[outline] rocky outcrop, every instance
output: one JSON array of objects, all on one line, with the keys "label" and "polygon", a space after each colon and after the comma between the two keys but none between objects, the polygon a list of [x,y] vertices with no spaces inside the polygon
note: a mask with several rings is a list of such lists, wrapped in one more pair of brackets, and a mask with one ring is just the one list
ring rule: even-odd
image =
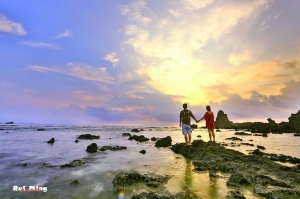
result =
[{"label": "rocky outcrop", "polygon": [[221,110],[220,110],[217,115],[215,123],[215,127],[218,128],[234,128],[234,125],[232,121],[229,121],[228,116],[227,118],[227,114],[226,114]]},{"label": "rocky outcrop", "polygon": [[104,146],[102,147],[98,150],[102,151],[111,150],[113,151],[124,150],[128,148],[124,146]]},{"label": "rocky outcrop", "polygon": [[290,114],[292,115],[288,118],[290,126],[292,126],[296,131],[299,130],[300,130],[300,110],[295,114]]},{"label": "rocky outcrop", "polygon": [[130,198],[133,199],[183,199],[185,198],[185,194],[182,192],[173,194],[166,190],[161,190],[163,191],[154,192],[143,192],[139,194],[134,195]]},{"label": "rocky outcrop", "polygon": [[158,175],[153,173],[141,174],[135,171],[130,171],[126,172],[122,172],[116,175],[112,182],[113,183],[114,191],[119,192],[117,191],[124,190],[126,186],[134,185],[135,184],[140,183],[144,183],[148,186],[153,187],[158,187],[162,185],[168,181],[171,177],[172,176],[167,175],[161,176],[163,175]]},{"label": "rocky outcrop", "polygon": [[76,167],[81,166],[86,163],[80,160],[75,160],[71,162],[71,163],[63,165],[61,165],[61,168],[65,168]]},{"label": "rocky outcrop", "polygon": [[54,140],[56,139],[52,138],[46,143],[52,144],[56,141]]},{"label": "rocky outcrop", "polygon": [[268,120],[269,124],[276,124],[274,119],[273,121],[271,118],[266,119]]},{"label": "rocky outcrop", "polygon": [[138,129],[132,129],[131,132],[137,132],[137,133],[141,131]]},{"label": "rocky outcrop", "polygon": [[[240,152],[228,149],[222,146],[217,143],[207,142],[200,140],[194,140],[189,147],[184,146],[186,143],[179,143],[172,145],[171,150],[187,158],[192,159],[194,167],[194,171],[207,172],[214,171],[212,172],[227,173],[231,174],[226,183],[228,186],[235,187],[240,187],[249,186],[253,187],[253,192],[267,198],[299,198],[300,194],[299,185],[300,187],[300,171],[298,170],[300,166],[296,165],[295,167],[289,167],[276,163],[270,158],[258,149],[253,151],[250,155],[246,155]],[[297,159],[292,158],[296,161]]]},{"label": "rocky outcrop", "polygon": [[172,140],[170,136],[167,136],[167,137],[159,139],[155,144],[156,147],[167,147],[172,145]]},{"label": "rocky outcrop", "polygon": [[236,190],[230,190],[227,195],[226,198],[227,199],[246,199],[246,197],[244,197],[240,191]]},{"label": "rocky outcrop", "polygon": [[100,136],[93,135],[89,134],[83,134],[81,135],[77,138],[75,139],[90,139],[88,140],[95,139],[100,139]]},{"label": "rocky outcrop", "polygon": [[93,143],[88,146],[87,147],[86,151],[90,153],[92,153],[97,152],[98,148],[98,147],[96,143]]},{"label": "rocky outcrop", "polygon": [[141,150],[140,153],[145,154],[146,152],[146,150]]},{"label": "rocky outcrop", "polygon": [[45,131],[45,129],[43,128],[38,128],[37,131]]},{"label": "rocky outcrop", "polygon": [[253,135],[248,133],[242,132],[236,132],[235,135],[247,135],[251,136]]},{"label": "rocky outcrop", "polygon": [[149,138],[147,138],[143,135],[138,136],[136,135],[132,135],[134,136],[130,136],[129,139],[130,140],[135,140],[139,142],[144,142],[149,140]]}]

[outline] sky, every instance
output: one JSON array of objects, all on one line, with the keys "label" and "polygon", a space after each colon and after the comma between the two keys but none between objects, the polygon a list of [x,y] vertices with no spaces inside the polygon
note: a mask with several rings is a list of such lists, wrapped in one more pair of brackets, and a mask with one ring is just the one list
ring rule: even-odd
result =
[{"label": "sky", "polygon": [[182,104],[185,102],[198,120],[204,115],[206,106],[210,105],[216,117],[219,110],[223,110],[232,122],[267,122],[267,118],[271,118],[277,122],[288,121],[288,117],[300,110],[300,1],[296,0],[283,1],[279,0],[179,0],[170,1],[152,0],[117,0],[107,1],[91,0],[87,1],[75,0],[46,1],[30,0],[25,1],[12,0],[0,2],[0,122],[59,124],[129,125],[138,126],[178,126]]}]

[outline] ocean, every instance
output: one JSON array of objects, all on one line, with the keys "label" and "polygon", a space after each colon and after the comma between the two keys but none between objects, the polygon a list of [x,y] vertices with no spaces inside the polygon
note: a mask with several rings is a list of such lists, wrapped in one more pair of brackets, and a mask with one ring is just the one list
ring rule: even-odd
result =
[{"label": "ocean", "polygon": [[[150,127],[128,126],[95,126],[24,124],[0,124],[0,199],[13,198],[60,198],[64,199],[73,198],[129,199],[135,194],[145,191],[158,191],[157,188],[151,188],[141,184],[127,187],[123,193],[114,193],[112,181],[119,172],[133,170],[143,173],[154,173],[162,175],[171,174],[172,178],[163,186],[172,193],[181,192],[186,192],[186,198],[225,198],[230,189],[226,185],[226,181],[229,176],[223,173],[224,178],[210,179],[207,172],[194,172],[192,161],[185,158],[181,154],[176,154],[168,148],[155,148],[155,141],[139,142],[123,137],[123,133],[142,135],[149,138],[155,137],[160,138],[171,136],[173,144],[185,141],[179,127]],[[236,136],[234,130],[221,129],[221,132],[215,132],[217,142],[227,143],[226,148],[233,149],[247,154],[258,145],[264,146],[266,153],[282,154],[300,158],[299,150],[300,146],[300,137],[296,137],[292,134],[268,134],[268,137],[254,136]],[[86,147],[92,143],[96,143],[98,147],[107,146],[126,146],[127,150],[113,151],[107,150],[94,153],[86,153]],[[192,135],[193,139],[209,140],[207,129],[195,129]],[[230,137],[240,137],[244,141],[255,145],[251,146],[243,145],[231,147],[232,140],[224,140]],[[259,199],[264,197],[253,194],[250,186],[239,189],[247,199],[257,198]],[[76,138],[82,134],[100,135],[100,139],[90,140],[80,140],[75,144]],[[61,165],[68,164],[74,160],[80,160],[86,162],[82,166],[71,168],[60,168]],[[130,132],[134,127],[145,130],[138,133]],[[55,137],[55,141],[52,145],[46,142]],[[33,186],[41,191],[29,191],[29,187],[33,188]],[[69,184],[73,180],[78,180],[79,184]],[[25,186],[25,192],[17,189]],[[145,154],[140,153],[141,150],[146,150]],[[37,131],[42,128],[46,131]]]}]

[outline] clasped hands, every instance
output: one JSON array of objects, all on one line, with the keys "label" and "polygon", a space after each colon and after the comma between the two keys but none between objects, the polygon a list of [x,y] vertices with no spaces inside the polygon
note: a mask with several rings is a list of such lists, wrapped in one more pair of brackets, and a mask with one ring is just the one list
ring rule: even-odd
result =
[{"label": "clasped hands", "polygon": [[196,123],[198,123],[203,119],[198,119],[200,120],[196,120]]}]

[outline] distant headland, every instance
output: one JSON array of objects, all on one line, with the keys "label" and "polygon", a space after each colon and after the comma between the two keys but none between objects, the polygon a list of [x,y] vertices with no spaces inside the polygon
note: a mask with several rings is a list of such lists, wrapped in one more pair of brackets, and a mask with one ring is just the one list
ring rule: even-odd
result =
[{"label": "distant headland", "polygon": [[226,114],[221,110],[220,110],[217,115],[215,123],[216,127],[216,128],[235,129],[239,128],[252,130],[251,131],[251,132],[270,133],[270,132],[275,133],[300,133],[300,110],[295,114],[290,114],[292,115],[288,118],[289,122],[285,122],[277,123],[273,120],[270,118],[267,119],[268,123],[258,122],[253,122],[235,123],[229,120],[227,114]]}]

